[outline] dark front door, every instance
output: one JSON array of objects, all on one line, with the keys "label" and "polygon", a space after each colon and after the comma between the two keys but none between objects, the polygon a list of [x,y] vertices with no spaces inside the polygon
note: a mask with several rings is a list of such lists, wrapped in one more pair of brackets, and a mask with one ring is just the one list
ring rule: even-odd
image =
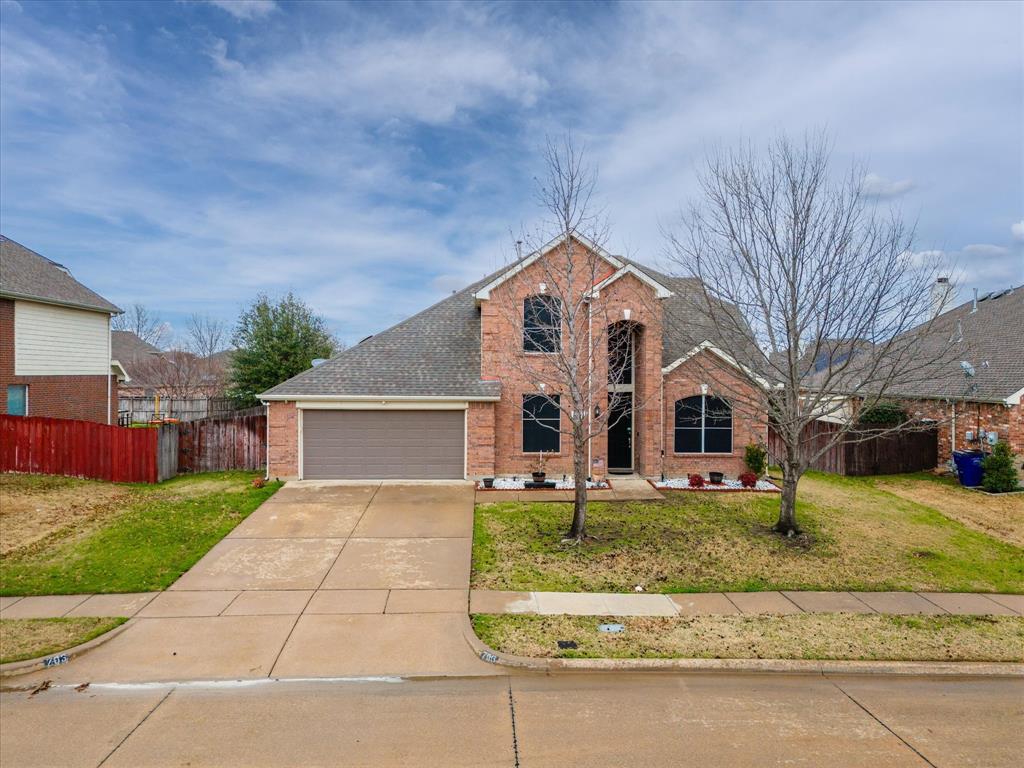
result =
[{"label": "dark front door", "polygon": [[609,393],[608,466],[609,472],[632,472],[633,468],[632,426],[632,393]]}]

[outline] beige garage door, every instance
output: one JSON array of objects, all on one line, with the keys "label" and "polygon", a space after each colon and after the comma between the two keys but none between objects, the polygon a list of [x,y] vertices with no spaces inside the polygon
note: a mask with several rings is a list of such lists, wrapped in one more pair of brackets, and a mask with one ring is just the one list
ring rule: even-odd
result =
[{"label": "beige garage door", "polygon": [[461,479],[464,475],[464,411],[371,411],[349,410],[303,410],[303,476],[307,479]]}]

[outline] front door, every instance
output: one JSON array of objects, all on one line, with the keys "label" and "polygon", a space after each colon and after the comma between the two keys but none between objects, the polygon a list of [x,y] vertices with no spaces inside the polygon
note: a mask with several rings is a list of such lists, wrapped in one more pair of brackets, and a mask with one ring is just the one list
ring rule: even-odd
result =
[{"label": "front door", "polygon": [[632,415],[632,392],[609,392],[608,471],[614,473],[629,473],[633,471],[633,453],[632,438],[633,434]]}]

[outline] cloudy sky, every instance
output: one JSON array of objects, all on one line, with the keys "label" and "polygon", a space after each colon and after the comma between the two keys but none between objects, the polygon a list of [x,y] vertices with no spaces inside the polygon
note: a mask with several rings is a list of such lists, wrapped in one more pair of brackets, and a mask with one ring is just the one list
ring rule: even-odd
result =
[{"label": "cloudy sky", "polygon": [[1018,3],[868,4],[374,4],[254,2],[62,3],[3,0],[0,10],[0,227],[4,234],[68,266],[79,279],[123,307],[139,300],[180,328],[191,311],[231,320],[255,293],[294,290],[326,316],[341,338],[351,342],[385,327],[501,265],[512,253],[510,233],[536,220],[533,186],[543,137],[571,130],[600,169],[601,201],[612,223],[611,249],[657,264],[664,246],[661,231],[695,193],[695,169],[708,146],[825,128],[833,135],[837,165],[863,159],[875,197],[918,222],[917,250],[949,253],[963,268],[962,294],[1024,282],[1024,6]]}]

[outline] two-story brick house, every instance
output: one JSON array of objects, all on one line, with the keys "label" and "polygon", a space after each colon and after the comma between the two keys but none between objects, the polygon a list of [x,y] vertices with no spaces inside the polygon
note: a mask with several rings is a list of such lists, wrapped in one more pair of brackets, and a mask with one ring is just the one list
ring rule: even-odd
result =
[{"label": "two-story brick house", "polygon": [[116,423],[117,411],[117,382],[125,374],[116,364],[112,365],[110,327],[111,317],[122,310],[76,280],[66,268],[5,237],[0,236],[0,414],[38,416]]},{"label": "two-story brick house", "polygon": [[[531,303],[542,297],[553,270],[542,270],[543,261],[561,258],[564,242],[558,238],[540,250],[262,394],[269,410],[269,475],[284,478],[470,478],[528,474],[543,450],[549,475],[572,473],[570,439],[542,422],[566,418],[538,392],[538,385],[515,360],[517,356],[543,353],[529,324],[553,320]],[[734,380],[732,387],[753,386],[704,333],[711,323],[687,323],[685,318],[698,316],[697,287],[693,280],[670,277],[581,241],[577,243],[605,265],[598,283],[586,288],[599,292],[607,314],[630,334],[628,374],[609,384],[607,394],[596,407],[621,409],[608,432],[595,440],[588,456],[593,474],[638,473],[648,477],[714,471],[735,475],[742,471],[745,445],[765,440],[765,415],[734,407],[711,381]],[[608,359],[597,359],[594,376],[607,376]],[[523,307],[524,318],[509,317],[508,307]]]}]

